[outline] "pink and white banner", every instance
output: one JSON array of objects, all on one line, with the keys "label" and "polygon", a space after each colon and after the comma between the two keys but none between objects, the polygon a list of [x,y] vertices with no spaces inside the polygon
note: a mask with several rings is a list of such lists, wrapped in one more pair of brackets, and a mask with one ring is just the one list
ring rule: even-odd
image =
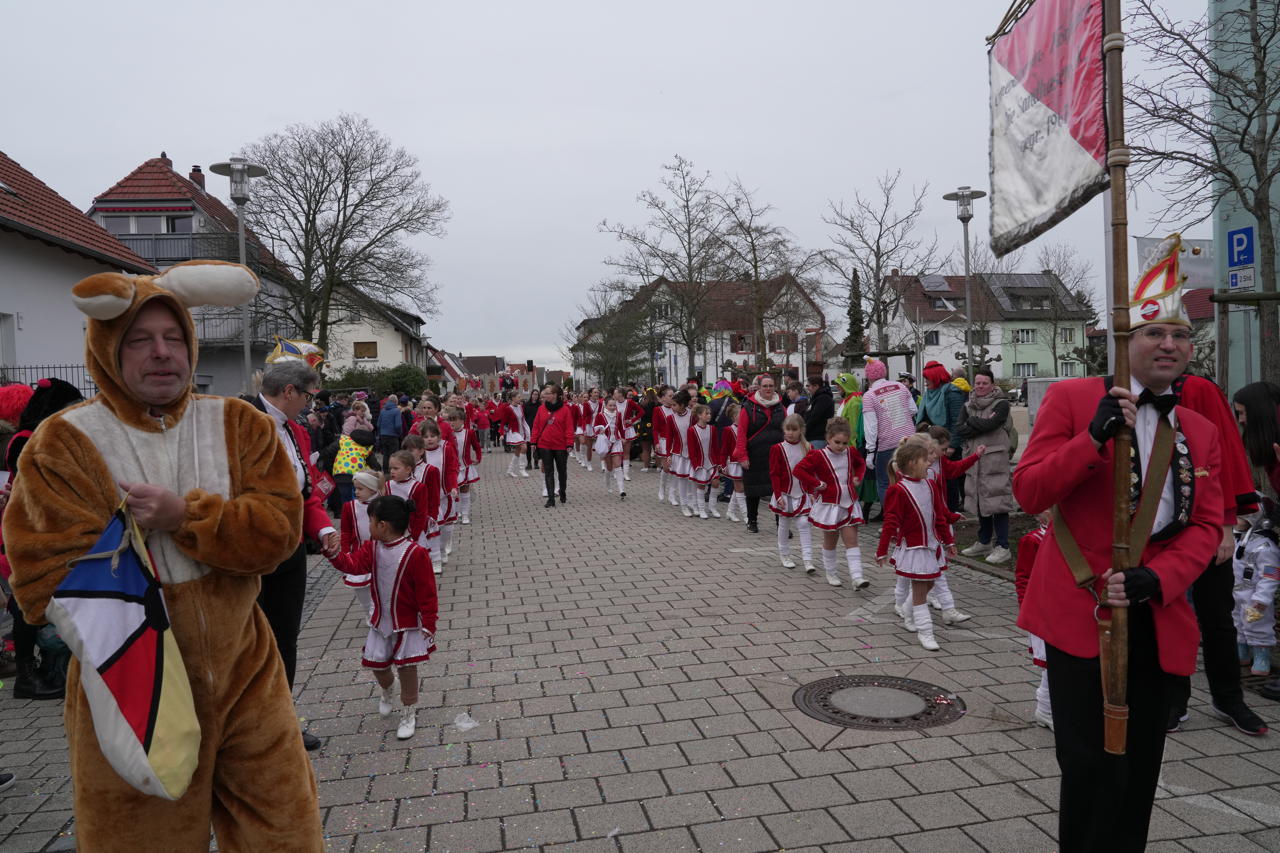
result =
[{"label": "pink and white banner", "polygon": [[1106,166],[1107,132],[1104,89],[1102,0],[1036,0],[1025,14],[991,47],[989,59],[991,111],[991,248],[998,257],[1007,254],[1052,228],[1109,185]]}]

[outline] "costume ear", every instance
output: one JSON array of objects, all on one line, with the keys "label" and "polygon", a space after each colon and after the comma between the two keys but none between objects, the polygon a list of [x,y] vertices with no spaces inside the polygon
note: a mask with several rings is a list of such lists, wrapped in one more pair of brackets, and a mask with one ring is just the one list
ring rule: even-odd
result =
[{"label": "costume ear", "polygon": [[108,321],[123,314],[132,303],[135,291],[135,284],[131,277],[118,273],[99,273],[82,280],[72,288],[72,300],[76,307],[89,317],[103,321]]},{"label": "costume ear", "polygon": [[251,300],[258,291],[259,283],[256,275],[246,267],[238,264],[207,260],[195,260],[177,264],[155,279],[154,283],[170,292],[187,308],[204,305],[232,306],[241,305]]}]

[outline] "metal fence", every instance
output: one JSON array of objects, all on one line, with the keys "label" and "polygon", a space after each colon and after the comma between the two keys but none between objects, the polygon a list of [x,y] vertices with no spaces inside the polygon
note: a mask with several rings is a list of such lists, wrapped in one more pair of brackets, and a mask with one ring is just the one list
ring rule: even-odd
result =
[{"label": "metal fence", "polygon": [[17,366],[0,366],[0,384],[22,383],[34,386],[41,378],[56,378],[61,379],[76,387],[87,399],[97,393],[98,389],[84,365],[19,365]]}]

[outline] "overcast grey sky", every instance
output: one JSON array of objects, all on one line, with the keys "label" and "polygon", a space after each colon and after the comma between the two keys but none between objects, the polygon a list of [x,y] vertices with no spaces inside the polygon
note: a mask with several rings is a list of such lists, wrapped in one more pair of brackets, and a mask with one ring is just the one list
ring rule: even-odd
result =
[{"label": "overcast grey sky", "polygon": [[[441,312],[427,327],[434,344],[470,355],[494,353],[558,367],[561,329],[592,284],[610,272],[603,262],[617,244],[595,230],[601,218],[638,223],[637,191],[657,186],[661,165],[678,153],[719,177],[740,176],[807,248],[827,246],[826,201],[873,189],[878,175],[901,167],[904,182],[932,188],[923,226],[949,248],[961,240],[953,204],[939,197],[959,184],[988,187],[987,36],[999,22],[1008,0],[796,0],[788,3],[715,0],[653,0],[640,4],[593,2],[240,2],[183,4],[122,1],[108,4],[6,3],[0,73],[7,80],[0,148],[80,208],[146,159],[167,151],[179,171],[225,159],[242,145],[286,126],[357,112],[420,159],[424,176],[453,206],[446,238],[424,241],[442,297]],[[1101,287],[1103,217],[1097,200],[1041,240],[1072,243],[1095,262]],[[1204,10],[1204,0],[1171,0],[1169,7],[1187,15]],[[1131,206],[1131,235],[1146,233],[1146,213]],[[973,223],[975,236],[985,240],[988,213],[984,200]],[[225,179],[210,175],[210,188],[225,197]]]}]

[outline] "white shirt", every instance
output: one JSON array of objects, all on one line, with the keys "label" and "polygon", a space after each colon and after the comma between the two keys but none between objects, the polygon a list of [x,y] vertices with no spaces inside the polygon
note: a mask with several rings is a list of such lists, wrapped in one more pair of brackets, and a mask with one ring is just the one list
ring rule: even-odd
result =
[{"label": "white shirt", "polygon": [[[1134,430],[1134,445],[1138,450],[1142,474],[1144,486],[1158,423],[1159,413],[1151,404],[1138,407]],[[1153,532],[1160,531],[1173,520],[1176,507],[1173,486],[1174,468],[1171,464],[1166,476],[1152,529]],[[1130,389],[1135,395],[1139,395],[1146,389],[1137,379],[1131,378]],[[1172,409],[1166,417],[1175,430],[1177,429],[1176,413]],[[1158,396],[1173,394],[1171,387]]]}]

